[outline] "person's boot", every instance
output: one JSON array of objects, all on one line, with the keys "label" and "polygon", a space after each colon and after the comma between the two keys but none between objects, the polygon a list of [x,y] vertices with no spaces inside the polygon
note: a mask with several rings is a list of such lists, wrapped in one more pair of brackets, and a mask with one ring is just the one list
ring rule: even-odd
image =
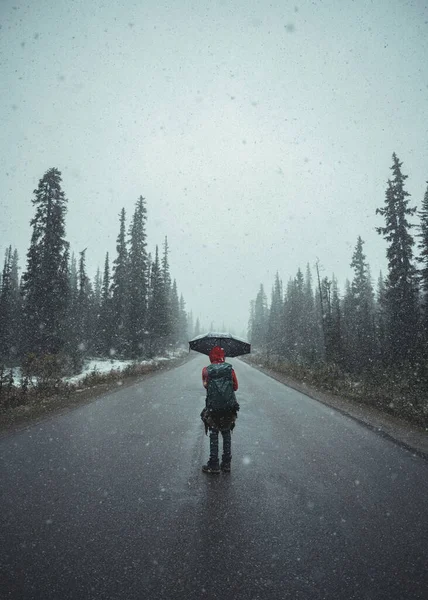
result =
[{"label": "person's boot", "polygon": [[231,457],[227,457],[223,456],[222,459],[220,466],[221,471],[226,472],[230,472],[231,470]]},{"label": "person's boot", "polygon": [[209,459],[207,463],[208,464],[206,464],[202,466],[202,470],[204,473],[213,474],[218,474],[220,473],[220,469],[218,460],[216,461]]}]

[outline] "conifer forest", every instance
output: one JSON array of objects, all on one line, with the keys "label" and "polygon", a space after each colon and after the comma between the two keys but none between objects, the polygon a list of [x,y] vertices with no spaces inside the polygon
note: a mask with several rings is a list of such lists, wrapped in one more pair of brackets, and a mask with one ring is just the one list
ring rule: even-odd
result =
[{"label": "conifer forest", "polygon": [[261,285],[255,298],[251,303],[248,332],[254,350],[259,351],[269,365],[279,366],[296,379],[311,382],[320,387],[341,392],[427,426],[428,420],[428,291],[428,187],[423,197],[420,211],[415,207],[406,188],[407,176],[396,153],[392,157],[391,175],[387,182],[384,203],[375,208],[379,218],[378,234],[384,238],[388,269],[386,273],[373,274],[364,251],[364,232],[355,240],[354,253],[349,257],[350,277],[340,287],[335,275],[325,276],[329,265],[308,265],[284,282],[277,273],[270,293]]},{"label": "conifer forest", "polygon": [[[423,424],[428,422],[428,403],[425,398],[428,382],[428,187],[418,211],[406,190],[406,174],[398,157],[394,152],[383,204],[374,207],[379,219],[378,234],[384,239],[388,268],[386,273],[372,274],[364,249],[364,231],[355,242],[353,254],[349,256],[350,278],[339,283],[334,274],[326,276],[329,267],[314,260],[284,282],[279,276],[280,264],[269,296],[262,283],[250,307],[248,337],[254,353],[268,365],[283,369],[292,377],[354,397]],[[115,257],[106,253],[104,265],[91,277],[86,268],[86,249],[72,253],[66,234],[67,197],[62,187],[61,171],[52,167],[42,177],[32,199],[34,214],[30,224],[32,232],[22,276],[17,251],[11,244],[6,251],[0,282],[0,349],[1,389],[5,389],[11,377],[11,368],[20,365],[29,376],[48,366],[58,374],[80,373],[85,358],[92,356],[141,360],[185,345],[190,338],[203,332],[198,317],[194,328],[192,312],[187,313],[185,301],[170,273],[168,241],[166,235],[161,249],[156,245],[153,254],[149,253],[146,230],[147,210],[145,199],[140,195],[128,223],[124,207],[119,215]]]},{"label": "conifer forest", "polygon": [[31,221],[31,239],[22,276],[19,276],[19,259],[17,251],[11,246],[7,249],[1,276],[0,301],[0,366],[3,387],[10,376],[7,368],[21,365],[29,375],[40,370],[40,363],[54,367],[58,374],[68,375],[80,372],[85,357],[92,356],[132,359],[152,357],[187,343],[189,320],[183,296],[179,295],[177,283],[170,273],[168,240],[166,236],[161,251],[156,244],[154,254],[149,253],[146,231],[147,209],[145,200],[141,195],[136,201],[134,211],[128,222],[124,208],[119,215],[116,255],[111,257],[106,252],[104,265],[91,277],[86,268],[86,248],[74,254],[66,237],[67,196],[62,188],[61,171],[51,167],[41,178],[33,197],[34,215]]}]

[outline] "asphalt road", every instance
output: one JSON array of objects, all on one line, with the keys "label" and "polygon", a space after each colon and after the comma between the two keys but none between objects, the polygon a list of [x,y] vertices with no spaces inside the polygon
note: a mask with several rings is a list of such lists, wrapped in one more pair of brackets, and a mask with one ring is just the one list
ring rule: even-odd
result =
[{"label": "asphalt road", "polygon": [[248,600],[309,599],[407,600],[428,598],[428,463],[347,417],[272,379],[236,359],[232,361],[238,374],[241,411],[232,439],[232,474],[204,475],[200,469],[208,454],[208,441],[198,416],[205,402],[199,374],[206,357],[198,356],[195,360],[105,396],[92,403],[0,440],[0,537],[0,599],[124,599]]}]

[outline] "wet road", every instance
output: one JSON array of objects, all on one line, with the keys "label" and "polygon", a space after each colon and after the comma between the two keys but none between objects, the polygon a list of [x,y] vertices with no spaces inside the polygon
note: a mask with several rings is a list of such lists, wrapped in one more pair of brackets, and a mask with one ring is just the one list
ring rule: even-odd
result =
[{"label": "wet road", "polygon": [[244,600],[309,599],[408,600],[428,597],[428,463],[346,417],[235,360],[234,365],[239,378],[241,411],[232,439],[232,473],[208,477],[199,469],[208,456],[208,445],[199,416],[205,400],[199,372],[206,360],[201,357],[125,389],[120,389],[92,403],[0,440],[0,537],[0,599],[7,599],[230,599]]}]

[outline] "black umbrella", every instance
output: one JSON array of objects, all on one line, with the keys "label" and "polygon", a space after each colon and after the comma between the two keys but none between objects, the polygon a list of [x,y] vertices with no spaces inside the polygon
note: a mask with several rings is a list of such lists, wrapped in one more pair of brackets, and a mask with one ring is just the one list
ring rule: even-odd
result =
[{"label": "black umbrella", "polygon": [[228,357],[234,357],[250,353],[251,351],[251,345],[247,342],[228,333],[218,332],[210,332],[196,337],[189,341],[189,350],[193,350],[208,355],[214,346],[219,346],[224,349],[225,355]]}]

